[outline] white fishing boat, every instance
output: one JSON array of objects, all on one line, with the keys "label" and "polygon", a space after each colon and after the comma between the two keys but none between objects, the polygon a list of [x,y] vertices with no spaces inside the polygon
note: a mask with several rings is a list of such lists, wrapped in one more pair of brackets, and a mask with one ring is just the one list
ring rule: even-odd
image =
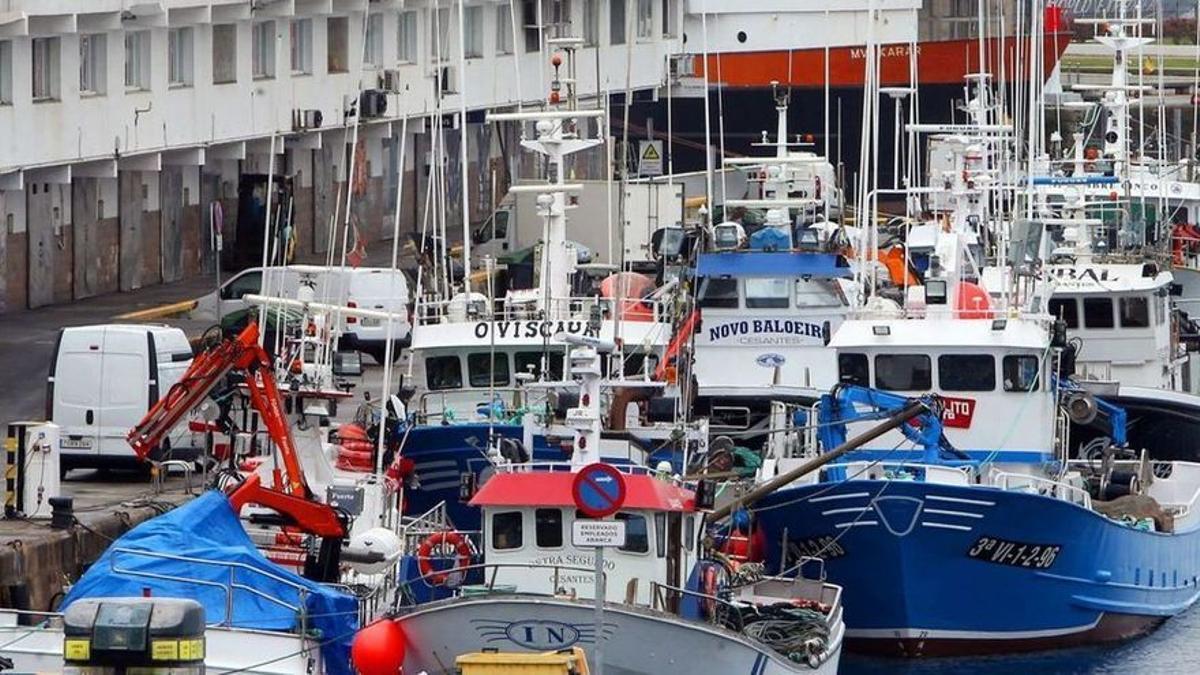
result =
[{"label": "white fishing boat", "polygon": [[[646,675],[674,668],[702,668],[703,672],[802,673],[836,673],[843,634],[839,588],[819,579],[755,577],[748,567],[745,579],[718,584],[714,567],[696,567],[700,516],[693,492],[666,475],[647,469],[626,466],[617,474],[626,494],[613,520],[593,520],[577,511],[573,485],[599,461],[601,359],[614,345],[576,337],[569,358],[572,378],[578,382],[580,406],[571,410],[574,450],[569,464],[508,464],[499,466],[472,498],[471,505],[482,510],[482,565],[457,565],[447,570],[425,567],[421,582],[441,585],[459,583],[451,598],[413,605],[401,601],[388,618],[400,629],[405,671],[451,674],[456,655],[492,649],[507,651],[544,651],[583,646],[593,663],[603,662],[604,672]],[[601,553],[576,536],[576,530],[615,523],[625,532],[618,546]]]}]

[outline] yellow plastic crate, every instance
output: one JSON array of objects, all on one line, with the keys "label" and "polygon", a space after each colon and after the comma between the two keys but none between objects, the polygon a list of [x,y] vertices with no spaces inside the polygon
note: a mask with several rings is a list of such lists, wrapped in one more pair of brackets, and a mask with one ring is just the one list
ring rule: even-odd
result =
[{"label": "yellow plastic crate", "polygon": [[520,653],[487,651],[468,654],[457,657],[456,662],[460,675],[588,675],[589,671],[585,653],[581,648],[575,647],[571,649],[546,653]]}]

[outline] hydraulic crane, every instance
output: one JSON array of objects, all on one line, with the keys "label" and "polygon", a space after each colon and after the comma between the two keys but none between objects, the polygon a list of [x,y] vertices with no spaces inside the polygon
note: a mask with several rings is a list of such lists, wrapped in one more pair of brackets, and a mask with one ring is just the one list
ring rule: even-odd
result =
[{"label": "hydraulic crane", "polygon": [[235,338],[228,338],[195,358],[185,374],[126,436],[138,459],[146,460],[181,420],[198,405],[233,372],[241,374],[252,405],[262,418],[269,435],[279,452],[286,476],[275,470],[273,487],[263,486],[258,475],[251,475],[227,496],[236,513],[245,505],[251,503],[272,509],[280,516],[279,524],[305,532],[321,539],[320,553],[306,564],[306,575],[322,581],[332,581],[336,578],[342,541],[347,537],[346,517],[329,505],[316,501],[306,481],[287,419],[269,356],[258,343],[259,327],[253,321]]}]

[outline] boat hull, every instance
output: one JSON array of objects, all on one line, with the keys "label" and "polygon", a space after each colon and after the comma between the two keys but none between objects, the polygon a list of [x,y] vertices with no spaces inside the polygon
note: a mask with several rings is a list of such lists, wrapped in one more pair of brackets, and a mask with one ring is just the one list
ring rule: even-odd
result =
[{"label": "boat hull", "polygon": [[785,545],[792,564],[801,555],[823,555],[830,582],[843,586],[848,648],[855,651],[900,656],[968,655],[1038,650],[1126,640],[1145,633],[1196,602],[1200,577],[1200,531],[1165,534],[1135,530],[1068,502],[1027,493],[901,481],[851,481],[812,485],[777,492],[755,506],[767,543],[768,570],[777,568]]},{"label": "boat hull", "polygon": [[[408,642],[403,672],[426,672],[430,675],[450,675],[455,673],[454,665],[457,655],[485,650],[547,652],[579,645],[592,657],[596,637],[594,605],[589,602],[542,597],[516,595],[442,601],[423,606],[397,618]],[[609,604],[603,620],[603,667],[607,675],[658,675],[662,673],[689,672],[698,675],[778,675],[796,673],[831,675],[837,672],[841,634],[836,632],[831,641],[831,656],[816,668],[792,662],[747,638],[701,623],[683,621],[671,615],[638,608]]]}]

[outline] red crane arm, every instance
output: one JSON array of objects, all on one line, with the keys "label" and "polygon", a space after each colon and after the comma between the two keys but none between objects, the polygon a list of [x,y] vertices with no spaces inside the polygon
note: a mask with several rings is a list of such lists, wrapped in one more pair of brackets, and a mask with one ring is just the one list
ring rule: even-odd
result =
[{"label": "red crane arm", "polygon": [[237,337],[225,340],[212,349],[197,356],[181,379],[148,411],[146,415],[126,436],[138,459],[145,460],[152,450],[158,446],[189,412],[197,407],[212,390],[221,384],[227,374],[233,370],[242,371],[252,404],[264,421],[268,434],[279,450],[287,475],[286,492],[305,499],[310,495],[283,407],[278,385],[275,379],[269,356],[258,343],[259,331],[256,323],[250,322]]}]

